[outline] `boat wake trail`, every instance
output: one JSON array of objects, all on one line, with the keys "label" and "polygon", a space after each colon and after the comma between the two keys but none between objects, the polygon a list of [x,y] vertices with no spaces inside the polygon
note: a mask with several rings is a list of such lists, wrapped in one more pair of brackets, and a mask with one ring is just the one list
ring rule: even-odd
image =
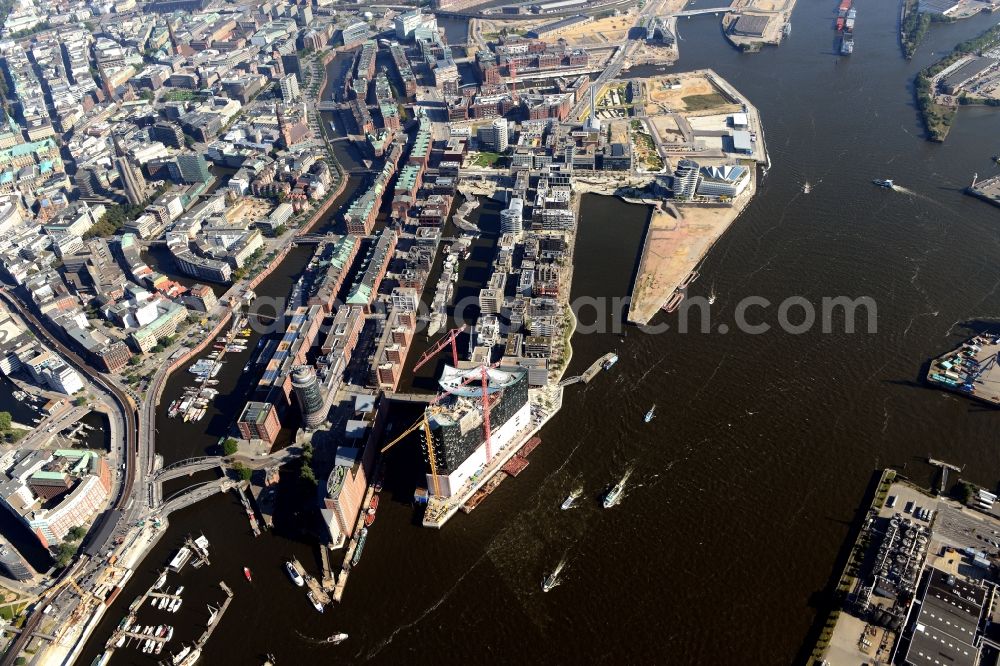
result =
[{"label": "boat wake trail", "polygon": [[[425,610],[415,619],[408,623],[401,625],[395,629],[382,641],[365,656],[365,660],[370,660],[391,643],[399,633],[407,630],[415,626],[436,610],[445,602],[464,580],[486,557],[490,556],[492,552],[492,548],[488,548],[483,553],[454,583],[441,597],[441,598]],[[356,657],[361,657],[360,652]]]}]

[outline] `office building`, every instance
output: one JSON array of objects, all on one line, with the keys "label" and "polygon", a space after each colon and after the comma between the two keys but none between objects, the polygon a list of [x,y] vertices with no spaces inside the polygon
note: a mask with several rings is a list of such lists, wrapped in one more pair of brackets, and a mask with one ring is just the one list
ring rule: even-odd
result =
[{"label": "office building", "polygon": [[507,209],[501,211],[501,233],[520,234],[523,230],[523,211],[524,201],[519,197],[513,197]]},{"label": "office building", "polygon": [[509,145],[509,141],[508,124],[505,118],[499,117],[494,119],[488,127],[481,128],[479,132],[480,141],[484,149],[494,152],[499,153],[506,151]]},{"label": "office building", "polygon": [[280,424],[275,405],[269,402],[252,401],[247,403],[238,420],[237,425],[242,437],[248,440],[262,440],[270,443],[274,442],[280,430]]},{"label": "office building", "polygon": [[325,405],[319,382],[315,372],[311,367],[303,365],[294,368],[291,374],[292,387],[296,395],[305,427],[311,429],[315,429],[325,421],[326,415]]},{"label": "office building", "polygon": [[25,581],[30,580],[34,577],[34,573],[30,566],[17,550],[15,550],[10,544],[0,542],[0,571],[6,576],[19,581]]},{"label": "office building", "polygon": [[297,76],[292,72],[279,79],[279,88],[281,97],[284,102],[289,103],[296,101],[300,98],[300,94]]},{"label": "office building", "polygon": [[188,184],[201,183],[207,183],[212,180],[213,176],[203,155],[199,153],[182,153],[175,158],[177,180],[182,183]]}]

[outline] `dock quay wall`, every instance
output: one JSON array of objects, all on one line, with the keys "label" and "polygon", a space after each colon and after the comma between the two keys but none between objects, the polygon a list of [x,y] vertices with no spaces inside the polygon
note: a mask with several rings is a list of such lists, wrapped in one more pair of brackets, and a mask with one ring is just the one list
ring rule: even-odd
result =
[{"label": "dock quay wall", "polygon": [[809,666],[818,666],[824,662],[824,658],[841,612],[844,600],[855,583],[855,579],[850,572],[853,567],[858,546],[865,531],[866,518],[874,511],[878,511],[885,503],[890,485],[895,481],[902,479],[893,469],[885,468],[869,485],[864,497],[872,497],[867,503],[859,507],[850,528],[852,532],[838,555],[838,561],[843,560],[844,564],[831,578],[827,587],[822,593],[824,598],[820,600],[821,607],[802,650],[801,658],[796,660]]}]

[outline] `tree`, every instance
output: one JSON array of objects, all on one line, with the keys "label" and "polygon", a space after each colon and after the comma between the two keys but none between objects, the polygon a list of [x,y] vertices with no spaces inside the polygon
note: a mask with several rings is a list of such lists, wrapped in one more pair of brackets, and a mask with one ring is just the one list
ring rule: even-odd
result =
[{"label": "tree", "polygon": [[226,439],[223,443],[223,451],[226,456],[231,456],[235,454],[238,450],[238,443],[236,439],[230,437]]},{"label": "tree", "polygon": [[82,526],[75,526],[70,529],[67,534],[67,540],[73,542],[79,541],[87,534],[87,529]]},{"label": "tree", "polygon": [[63,568],[69,565],[72,561],[77,551],[77,545],[67,541],[60,544],[56,557],[56,562],[59,567]]},{"label": "tree", "polygon": [[12,418],[11,414],[6,411],[0,411],[0,432],[7,432],[11,430]]},{"label": "tree", "polygon": [[251,479],[253,471],[252,469],[239,462],[233,464],[233,469],[237,474],[241,480],[248,481]]}]

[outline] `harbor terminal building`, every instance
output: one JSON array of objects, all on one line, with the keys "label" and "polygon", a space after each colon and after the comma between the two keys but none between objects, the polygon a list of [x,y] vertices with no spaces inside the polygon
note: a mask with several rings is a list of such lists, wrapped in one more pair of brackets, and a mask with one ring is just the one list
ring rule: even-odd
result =
[{"label": "harbor terminal building", "polygon": [[[467,482],[475,477],[488,461],[487,446],[483,415],[482,365],[462,370],[446,365],[438,384],[448,393],[448,397],[439,404],[428,407],[427,416],[431,426],[435,464],[441,497],[449,497],[459,492]],[[530,420],[527,373],[524,368],[502,366],[486,369],[488,380],[486,392],[492,403],[490,411],[490,455],[495,456],[515,440],[515,436],[527,426]],[[429,490],[435,488],[433,474],[427,472],[427,486]],[[423,448],[424,458],[430,464],[425,442]]]}]

